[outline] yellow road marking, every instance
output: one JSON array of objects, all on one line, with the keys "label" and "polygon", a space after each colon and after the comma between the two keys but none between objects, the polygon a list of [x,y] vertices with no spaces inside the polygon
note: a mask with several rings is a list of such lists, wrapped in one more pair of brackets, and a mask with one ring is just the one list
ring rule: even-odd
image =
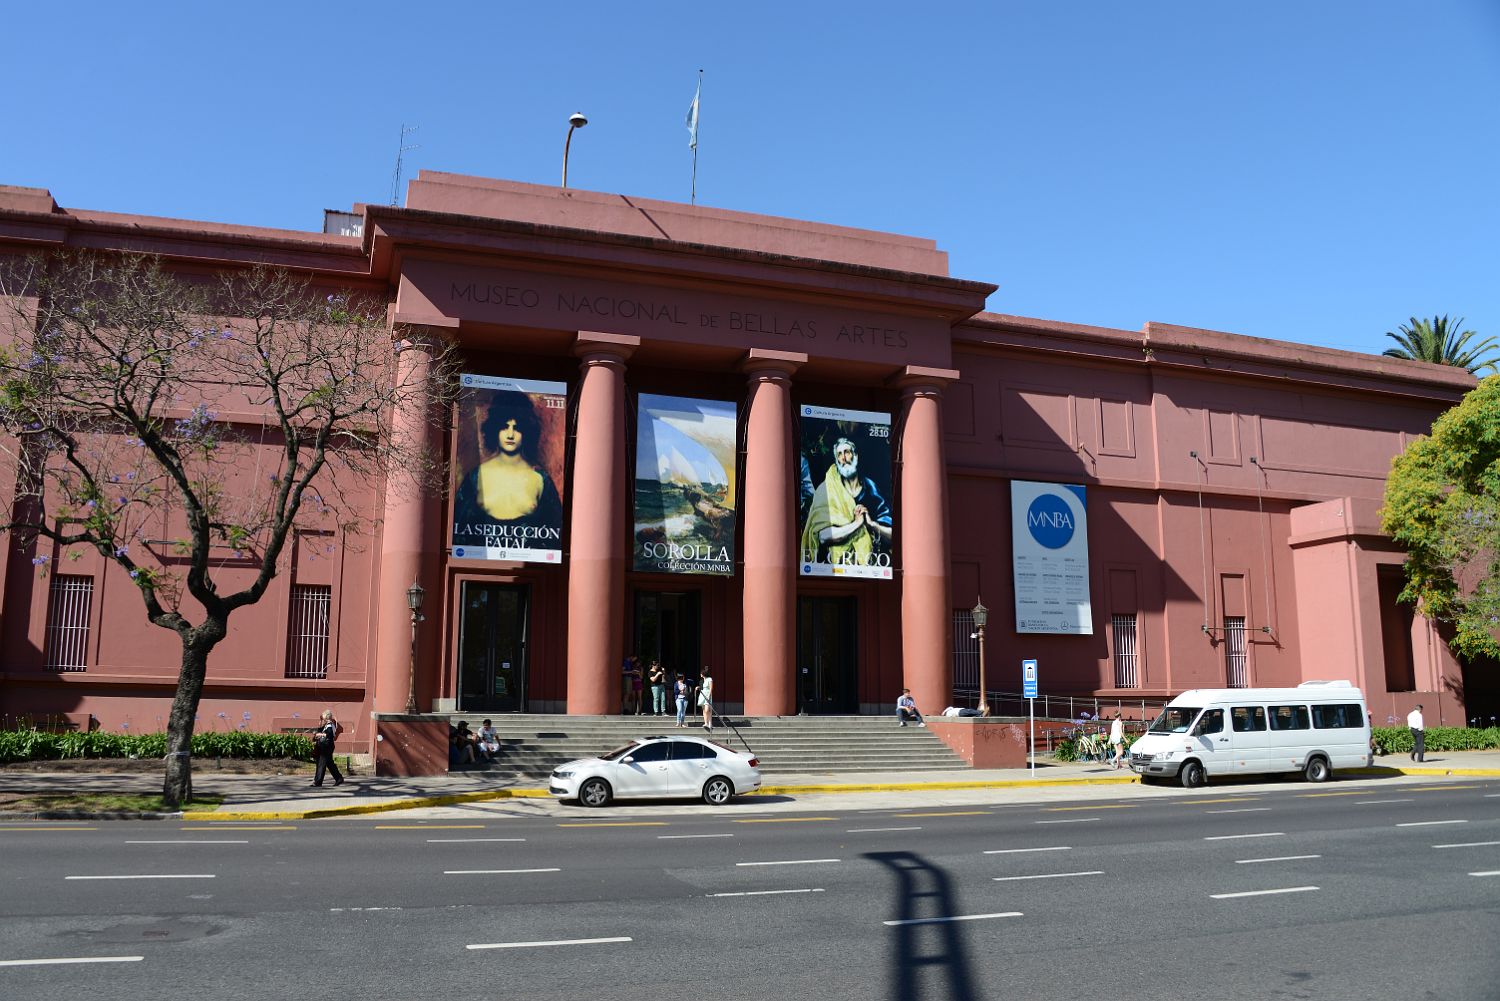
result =
[{"label": "yellow road marking", "polygon": [[0,831],[27,831],[50,832],[73,831],[98,831],[97,827],[18,827],[0,827]]},{"label": "yellow road marking", "polygon": [[207,831],[211,830],[224,831],[282,831],[299,829],[294,825],[288,825],[272,826],[268,825],[254,826],[241,826],[214,825],[210,826],[199,826],[181,827],[180,830],[187,831]]},{"label": "yellow road marking", "polygon": [[731,822],[740,823],[785,823],[821,821],[825,822],[838,820],[834,817],[790,817],[788,818],[749,818],[735,819]]},{"label": "yellow road marking", "polygon": [[1061,807],[1046,808],[1046,812],[1090,811],[1109,809],[1124,809],[1137,808],[1138,804],[1111,804],[1107,805]]},{"label": "yellow road marking", "polygon": [[656,822],[643,821],[639,822],[591,822],[569,823],[560,823],[556,826],[564,828],[595,827],[627,827],[650,826],[668,826],[668,822]]},{"label": "yellow road marking", "polygon": [[1444,791],[1482,788],[1478,785],[1458,785],[1456,786],[1440,786],[1418,787],[1410,787],[1404,791]]},{"label": "yellow road marking", "polygon": [[961,811],[947,812],[913,813],[894,814],[891,816],[905,818],[930,817],[966,816],[979,815],[987,815],[992,811],[985,810],[981,811]]},{"label": "yellow road marking", "polygon": [[391,824],[389,825],[374,825],[374,829],[399,830],[442,830],[465,829],[484,829],[486,825],[478,824],[437,825],[421,824]]},{"label": "yellow road marking", "polygon": [[1371,790],[1367,790],[1335,792],[1304,794],[1298,794],[1299,798],[1314,798],[1359,795],[1369,795]]}]

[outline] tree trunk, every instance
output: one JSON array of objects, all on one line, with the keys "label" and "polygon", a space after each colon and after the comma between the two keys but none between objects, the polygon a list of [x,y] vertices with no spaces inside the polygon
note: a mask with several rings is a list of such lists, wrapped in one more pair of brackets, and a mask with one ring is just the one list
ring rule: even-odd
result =
[{"label": "tree trunk", "polygon": [[169,809],[178,809],[192,800],[192,772],[191,749],[197,711],[203,690],[208,655],[218,639],[205,639],[201,636],[184,637],[182,658],[178,685],[168,721],[163,800]]}]

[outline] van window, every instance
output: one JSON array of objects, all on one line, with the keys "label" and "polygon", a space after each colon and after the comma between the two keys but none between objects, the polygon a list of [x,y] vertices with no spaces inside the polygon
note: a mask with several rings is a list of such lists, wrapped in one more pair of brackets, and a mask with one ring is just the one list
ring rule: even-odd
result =
[{"label": "van window", "polygon": [[1198,736],[1217,734],[1223,732],[1223,709],[1211,709],[1205,711],[1201,719],[1194,728],[1193,735]]},{"label": "van window", "polygon": [[1312,720],[1315,728],[1362,728],[1365,724],[1365,717],[1360,704],[1333,704],[1329,705],[1312,705]]},{"label": "van window", "polygon": [[1265,709],[1261,706],[1240,706],[1231,708],[1232,730],[1237,733],[1244,733],[1265,731],[1267,727]]},{"label": "van window", "polygon": [[1198,716],[1201,708],[1193,707],[1166,707],[1152,724],[1148,732],[1161,734],[1186,733],[1193,720]]},{"label": "van window", "polygon": [[1270,719],[1270,730],[1275,731],[1305,730],[1310,728],[1308,708],[1304,705],[1282,705],[1269,707]]}]

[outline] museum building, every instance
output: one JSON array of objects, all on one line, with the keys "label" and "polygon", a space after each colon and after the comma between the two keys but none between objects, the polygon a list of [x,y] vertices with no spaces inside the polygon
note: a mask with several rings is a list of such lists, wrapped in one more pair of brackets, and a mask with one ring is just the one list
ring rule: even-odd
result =
[{"label": "museum building", "polygon": [[[431,421],[420,398],[396,421],[446,455],[453,471],[448,492],[414,495],[363,484],[374,530],[361,545],[303,530],[264,600],[234,613],[230,636],[213,652],[198,726],[277,730],[334,707],[356,752],[370,746],[372,713],[402,713],[412,689],[420,712],[613,714],[621,711],[625,657],[693,677],[707,665],[722,709],[753,716],[886,713],[906,687],[926,713],[976,701],[980,666],[973,606],[987,606],[984,671],[992,699],[1022,690],[1022,660],[1035,660],[1043,694],[1147,702],[1195,687],[1292,685],[1311,679],[1346,679],[1365,689],[1378,723],[1422,701],[1433,724],[1495,710],[1496,693],[1456,662],[1433,625],[1398,602],[1404,554],[1380,532],[1377,513],[1391,459],[1475,384],[1463,370],[1152,322],[1127,331],[984,312],[995,285],[948,276],[947,256],[932,240],[629,197],[422,171],[401,206],[364,205],[329,217],[325,232],[294,232],[59,208],[46,190],[0,187],[0,255],[69,248],[152,253],[184,273],[280,265],[325,286],[383,297],[398,366],[421,378],[438,343],[457,344],[463,385],[451,420]],[[150,626],[125,572],[94,554],[40,575],[46,542],[4,546],[0,715],[67,714],[112,729],[161,730],[175,685],[180,651],[175,634]],[[254,426],[259,415],[226,413],[219,419]]]}]

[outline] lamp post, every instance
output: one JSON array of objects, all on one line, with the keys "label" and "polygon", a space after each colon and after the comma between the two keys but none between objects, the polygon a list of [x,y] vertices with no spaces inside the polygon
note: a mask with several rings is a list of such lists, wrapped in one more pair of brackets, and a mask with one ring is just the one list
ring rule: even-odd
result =
[{"label": "lamp post", "polygon": [[426,619],[421,613],[425,592],[419,583],[413,583],[407,590],[406,594],[411,617],[411,627],[412,631],[409,678],[409,692],[405,712],[411,716],[418,712],[415,691],[415,674],[417,650],[417,624]]},{"label": "lamp post", "polygon": [[568,175],[568,161],[571,137],[575,129],[582,128],[588,124],[588,119],[580,112],[575,112],[569,119],[569,129],[565,141],[562,174],[562,188],[566,189],[568,185],[567,179]]},{"label": "lamp post", "polygon": [[988,612],[981,599],[971,611],[972,619],[974,624],[979,647],[978,651],[979,663],[979,702],[977,709],[982,717],[987,717],[989,713],[985,675],[985,634]]}]

